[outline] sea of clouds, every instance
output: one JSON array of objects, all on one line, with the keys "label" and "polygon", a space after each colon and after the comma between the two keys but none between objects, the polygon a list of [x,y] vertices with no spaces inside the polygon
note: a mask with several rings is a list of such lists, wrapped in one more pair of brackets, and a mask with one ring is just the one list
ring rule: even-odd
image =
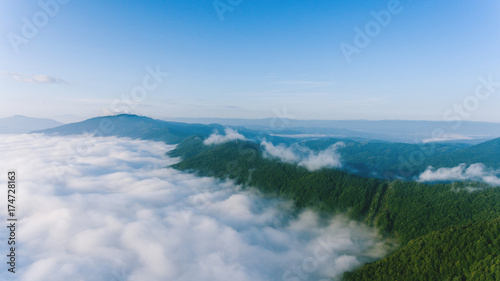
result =
[{"label": "sea of clouds", "polygon": [[[183,173],[167,167],[179,160],[165,156],[165,152],[174,147],[162,143],[111,137],[91,139],[87,136],[58,137],[33,134],[29,135],[3,135],[0,140],[0,157],[1,185],[6,185],[8,169],[16,169],[18,174],[17,212],[18,216],[16,278],[22,281],[104,280],[109,281],[177,280],[181,281],[204,280],[321,280],[338,276],[365,263],[382,257],[387,253],[389,245],[375,230],[340,216],[326,220],[309,210],[297,213],[289,202],[263,197],[255,191],[244,190],[230,182]],[[6,241],[0,241],[0,252],[3,258],[0,280],[12,280],[12,273],[7,271],[6,256],[8,252]],[[0,197],[0,220],[6,221],[6,191]]]},{"label": "sea of clouds", "polygon": [[491,185],[496,186],[500,186],[500,179],[498,176],[500,173],[500,171],[495,170],[488,168],[482,163],[477,163],[469,166],[465,164],[461,164],[458,166],[450,168],[444,167],[445,168],[434,169],[433,167],[429,167],[422,173],[418,176],[418,181],[423,182],[435,182],[458,181],[475,181],[484,182]]},{"label": "sea of clouds", "polygon": [[279,159],[284,162],[289,163],[295,163],[306,168],[310,171],[315,171],[324,168],[342,168],[341,156],[337,150],[345,146],[344,142],[339,142],[322,151],[314,151],[308,148],[295,145],[296,146],[275,145],[263,139],[260,146],[264,147],[264,156],[266,157]]}]

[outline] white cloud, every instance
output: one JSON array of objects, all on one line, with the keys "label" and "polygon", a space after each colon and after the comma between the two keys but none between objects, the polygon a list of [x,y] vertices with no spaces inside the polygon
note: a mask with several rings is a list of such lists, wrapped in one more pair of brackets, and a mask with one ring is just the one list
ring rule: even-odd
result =
[{"label": "white cloud", "polygon": [[[297,280],[297,274],[303,274],[309,281],[338,276],[345,271],[386,255],[387,244],[373,229],[337,216],[326,223],[313,211],[304,211],[296,218],[289,202],[262,197],[254,191],[244,190],[230,182],[221,182],[211,178],[201,178],[164,167],[176,162],[163,154],[172,147],[161,143],[108,137],[91,140],[92,145],[85,153],[73,154],[86,137],[52,137],[41,135],[13,135],[0,138],[0,170],[5,177],[7,169],[18,169],[18,181],[17,208],[19,217],[16,247],[18,260],[16,275],[20,281],[111,280],[179,280]],[[3,269],[0,273],[0,280],[8,280],[12,275]],[[0,243],[0,252],[7,253],[7,243]],[[0,212],[0,219],[5,221],[6,212]]]},{"label": "white cloud", "polygon": [[300,161],[300,157],[290,148],[285,146],[282,144],[276,146],[271,143],[266,141],[267,140],[263,140],[260,145],[264,147],[264,156],[272,158],[277,158],[284,162],[289,163],[296,163]]},{"label": "white cloud", "polygon": [[337,149],[346,145],[341,142],[330,146],[325,150],[318,152],[310,152],[308,157],[307,157],[300,162],[299,161],[299,165],[303,166],[312,171],[320,169],[324,167],[335,168],[339,168],[343,166],[340,160],[340,156],[337,152]]},{"label": "white cloud", "polygon": [[260,143],[264,148],[264,157],[277,158],[286,163],[295,163],[306,168],[311,171],[319,170],[323,168],[341,168],[342,166],[341,157],[337,150],[346,145],[342,142],[339,142],[322,151],[316,152],[307,148],[295,146],[296,147],[287,147],[281,144],[276,146],[265,140]]},{"label": "white cloud", "polygon": [[28,83],[52,84],[69,84],[68,82],[60,78],[55,77],[47,75],[37,74],[16,73],[14,72],[0,72],[0,74],[11,78],[19,82]]},{"label": "white cloud", "polygon": [[235,140],[245,140],[246,138],[241,134],[240,134],[236,131],[229,128],[225,128],[225,135],[220,135],[217,131],[212,134],[206,139],[202,142],[206,145],[216,145],[224,143]]},{"label": "white cloud", "polygon": [[479,163],[475,164],[471,164],[468,168],[466,164],[460,164],[459,166],[451,168],[440,168],[434,171],[433,167],[428,167],[424,172],[419,175],[418,181],[423,182],[452,181],[463,181],[468,180],[481,181],[489,184],[495,186],[500,186],[500,180],[497,176],[500,172],[500,171],[495,171],[491,169],[486,168],[484,164]]}]

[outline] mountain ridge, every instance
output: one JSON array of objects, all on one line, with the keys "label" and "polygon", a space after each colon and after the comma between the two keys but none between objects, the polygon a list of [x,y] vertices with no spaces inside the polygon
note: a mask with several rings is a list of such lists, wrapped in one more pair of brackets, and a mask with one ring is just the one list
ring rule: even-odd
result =
[{"label": "mountain ridge", "polygon": [[[476,145],[456,143],[446,143],[436,142],[415,144],[400,142],[392,142],[376,139],[316,137],[290,138],[266,134],[265,132],[252,130],[242,126],[232,127],[249,139],[259,144],[264,139],[277,145],[284,144],[288,146],[296,144],[307,147],[315,151],[320,151],[337,142],[343,142],[347,145],[338,149],[347,168],[353,173],[363,176],[373,176],[383,179],[405,178],[410,179],[416,176],[430,166],[435,168],[446,167],[454,167],[464,163],[469,165],[477,163],[482,163],[493,169],[500,169],[500,138],[495,139]],[[93,118],[80,122],[62,125],[58,127],[34,132],[39,133],[67,135],[89,133],[98,136],[116,136],[161,141],[171,144],[176,144],[194,135],[204,138],[216,131],[223,132],[226,126],[218,124],[181,123],[154,119],[149,117],[129,114],[120,114]]]},{"label": "mountain ridge", "polygon": [[4,118],[0,118],[0,134],[17,134],[28,133],[34,130],[41,130],[60,126],[64,124],[55,120],[44,118],[40,118],[30,117],[22,115],[15,115],[8,117]]}]

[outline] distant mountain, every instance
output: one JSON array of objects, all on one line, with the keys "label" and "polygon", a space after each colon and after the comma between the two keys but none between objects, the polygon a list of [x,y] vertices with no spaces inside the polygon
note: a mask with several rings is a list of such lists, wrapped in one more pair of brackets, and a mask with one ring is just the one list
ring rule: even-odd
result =
[{"label": "distant mountain", "polygon": [[55,127],[63,125],[63,123],[50,119],[39,118],[35,118],[19,115],[5,118],[0,118],[0,134],[17,134],[28,133],[34,130],[41,130]]},{"label": "distant mountain", "polygon": [[33,131],[33,133],[39,133],[63,135],[72,135],[88,133],[98,136],[115,136],[158,141],[163,141],[169,144],[177,143],[190,136],[200,134],[206,136],[210,135],[215,129],[224,130],[224,126],[218,125],[190,124],[157,120],[148,117],[126,114],[119,115],[93,118],[81,122],[68,124],[47,130]]},{"label": "distant mountain", "polygon": [[469,164],[482,163],[491,168],[500,169],[500,137],[471,147],[465,148],[451,152],[446,154],[442,154],[432,158],[428,164],[437,167],[453,167],[457,166],[462,163]]},{"label": "distant mountain", "polygon": [[[410,178],[419,174],[429,166],[429,162],[439,157],[471,147],[471,145],[459,143],[432,143],[420,144],[396,143],[383,141],[365,140],[333,139],[321,139],[302,142],[301,144],[315,151],[321,151],[338,142],[342,142],[347,145],[338,149],[346,170],[357,175],[387,179],[402,178]],[[411,162],[415,155],[418,155],[418,163]],[[425,158],[420,159],[421,155]]]},{"label": "distant mountain", "polygon": [[[277,118],[255,119],[209,118],[173,118],[169,120],[191,123],[199,123],[206,124],[215,123],[230,126],[242,126],[252,130],[262,131],[268,134],[290,135],[295,134],[323,134],[329,137],[338,137],[376,139],[397,142],[418,143],[423,141],[428,142],[432,141],[447,142],[459,142],[473,144],[477,144],[489,140],[500,137],[500,123],[476,122],[464,121],[459,124],[457,122],[429,121],[387,120],[374,121],[364,120],[299,120],[275,117]],[[445,133],[438,138],[433,137],[433,133],[437,130],[441,130]]]},{"label": "distant mountain", "polygon": [[[435,168],[450,167],[455,167],[463,163],[468,165],[481,163],[490,168],[500,169],[500,138],[475,145],[460,143],[439,142],[420,144],[403,143],[373,140],[357,139],[323,138],[312,140],[297,140],[296,144],[306,147],[315,151],[321,151],[338,142],[342,142],[346,145],[336,150],[340,155],[344,170],[357,175],[385,179],[411,179],[421,173],[431,165]],[[283,142],[283,139],[274,139],[273,143],[283,143],[288,146],[294,143],[288,142]]]}]

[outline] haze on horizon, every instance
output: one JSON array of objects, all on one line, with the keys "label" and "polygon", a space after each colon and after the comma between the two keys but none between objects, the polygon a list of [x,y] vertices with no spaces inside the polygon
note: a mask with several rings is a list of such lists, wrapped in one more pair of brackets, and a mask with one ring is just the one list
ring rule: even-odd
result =
[{"label": "haze on horizon", "polygon": [[159,118],[179,117],[260,118],[285,117],[295,119],[341,120],[354,119],[383,120],[442,120],[457,118],[472,121],[500,122],[500,114],[497,109],[500,90],[500,39],[498,35],[500,2],[491,0],[481,2],[431,1],[315,1],[314,5],[301,1],[272,2],[266,1],[149,1],[145,3],[134,1],[65,1],[61,0],[19,1],[8,0],[0,2],[0,113],[0,118],[16,115],[50,118],[67,122],[98,116],[128,112]]}]

